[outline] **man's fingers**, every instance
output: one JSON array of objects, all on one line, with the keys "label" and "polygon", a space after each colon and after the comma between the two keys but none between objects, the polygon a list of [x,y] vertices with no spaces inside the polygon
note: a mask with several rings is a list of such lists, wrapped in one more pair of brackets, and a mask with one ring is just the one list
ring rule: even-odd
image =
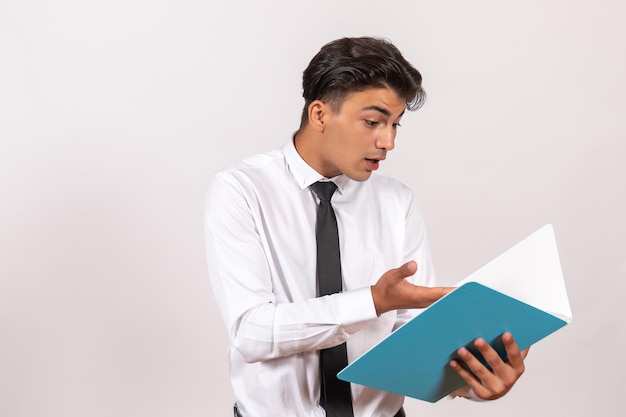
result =
[{"label": "man's fingers", "polygon": [[510,365],[520,374],[524,372],[524,359],[528,352],[528,349],[522,352],[520,350],[511,333],[505,332],[502,337],[502,340],[506,350]]},{"label": "man's fingers", "polygon": [[527,349],[521,352],[511,333],[506,332],[501,336],[509,360],[505,363],[494,348],[488,344],[486,340],[479,338],[474,341],[474,345],[488,364],[491,370],[480,362],[472,353],[465,348],[458,349],[457,353],[464,366],[454,360],[450,362],[450,366],[457,372],[474,391],[477,396],[483,399],[493,399],[501,397],[508,392],[524,372],[524,358],[528,351]]},{"label": "man's fingers", "polygon": [[418,296],[422,301],[422,307],[426,307],[438,300],[456,288],[452,287],[416,287],[418,292]]}]

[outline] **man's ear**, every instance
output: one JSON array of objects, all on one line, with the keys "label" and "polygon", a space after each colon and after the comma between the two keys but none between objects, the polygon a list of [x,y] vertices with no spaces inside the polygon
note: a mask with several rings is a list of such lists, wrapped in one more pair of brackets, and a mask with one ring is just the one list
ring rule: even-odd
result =
[{"label": "man's ear", "polygon": [[320,100],[315,100],[308,106],[308,123],[310,127],[316,131],[321,133],[324,131],[326,119],[330,110],[327,104]]}]

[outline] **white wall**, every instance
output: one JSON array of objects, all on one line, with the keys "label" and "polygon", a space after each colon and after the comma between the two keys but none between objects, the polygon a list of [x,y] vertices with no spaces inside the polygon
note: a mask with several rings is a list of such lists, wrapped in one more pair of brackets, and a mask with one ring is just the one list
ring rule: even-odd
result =
[{"label": "white wall", "polygon": [[0,415],[9,417],[190,416],[229,415],[232,398],[226,370],[226,336],[208,284],[202,234],[203,197],[208,177],[216,170],[247,155],[280,146],[297,127],[301,106],[300,73],[322,44],[340,36],[372,35],[389,37],[422,72],[430,99],[424,110],[405,116],[396,148],[383,168],[416,190],[427,218],[436,266],[443,283],[454,283],[546,222],[554,223],[574,315],[574,323],[532,348],[525,375],[507,398],[485,405],[459,400],[431,404],[408,400],[409,415],[556,416],[619,415],[625,391],[621,350],[626,338],[622,309],[626,284],[626,152],[625,137],[626,3],[608,0],[383,2],[370,0],[242,2],[115,0],[109,2],[4,0],[0,4]]}]

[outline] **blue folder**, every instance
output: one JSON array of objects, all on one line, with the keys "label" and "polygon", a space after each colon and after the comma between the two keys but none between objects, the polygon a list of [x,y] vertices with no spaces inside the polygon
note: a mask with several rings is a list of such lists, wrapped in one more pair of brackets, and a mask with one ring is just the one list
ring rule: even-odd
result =
[{"label": "blue folder", "polygon": [[564,320],[476,282],[468,282],[454,290],[397,330],[353,362],[338,374],[339,379],[431,402],[435,402],[466,384],[447,363],[455,357],[457,348],[465,346],[480,358],[472,343],[477,337],[485,338],[505,360],[506,354],[499,336],[507,331],[511,332],[521,349],[528,347],[567,324]]}]

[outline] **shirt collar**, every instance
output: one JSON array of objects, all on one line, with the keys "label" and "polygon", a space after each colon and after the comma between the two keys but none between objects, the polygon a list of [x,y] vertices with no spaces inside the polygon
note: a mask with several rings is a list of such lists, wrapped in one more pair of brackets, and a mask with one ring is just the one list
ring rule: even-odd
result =
[{"label": "shirt collar", "polygon": [[342,174],[332,178],[327,178],[320,174],[305,161],[296,150],[293,137],[283,146],[282,151],[285,157],[289,170],[295,179],[300,188],[304,189],[308,187],[312,184],[318,181],[332,181],[337,185],[339,193],[342,193],[345,186],[350,182],[349,178]]}]

